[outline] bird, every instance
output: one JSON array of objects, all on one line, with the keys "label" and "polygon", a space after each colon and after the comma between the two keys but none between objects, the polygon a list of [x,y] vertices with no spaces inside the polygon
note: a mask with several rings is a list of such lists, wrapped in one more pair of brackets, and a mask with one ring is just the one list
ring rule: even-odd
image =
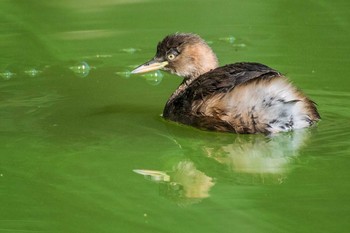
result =
[{"label": "bird", "polygon": [[175,33],[166,36],[163,40],[158,43],[155,57],[132,70],[131,74],[140,74],[157,70],[163,70],[184,78],[183,81],[172,94],[165,105],[162,116],[167,120],[209,131],[230,132],[240,134],[268,134],[291,131],[297,129],[306,128],[316,124],[320,119],[316,103],[307,97],[303,92],[293,85],[285,75],[265,65],[255,62],[239,62],[219,67],[218,58],[209,45],[199,35],[191,33]]}]

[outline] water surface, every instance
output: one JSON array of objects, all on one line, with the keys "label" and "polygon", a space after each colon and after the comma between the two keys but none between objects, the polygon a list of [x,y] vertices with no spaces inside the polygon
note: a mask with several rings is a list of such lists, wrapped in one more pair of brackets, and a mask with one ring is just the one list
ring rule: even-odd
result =
[{"label": "water surface", "polygon": [[[328,1],[195,1],[158,1],[64,0],[58,2],[7,0],[0,2],[0,47],[1,51],[0,68],[0,232],[260,232],[345,232],[349,227],[350,206],[349,163],[350,152],[349,61],[350,45],[349,2],[344,0]],[[181,81],[178,77],[164,73],[130,77],[130,69],[154,56],[156,43],[166,35],[178,31],[198,33],[209,42],[217,54],[222,65],[236,61],[254,61],[264,63],[286,74],[292,81],[318,104],[323,121],[315,128],[267,137],[262,135],[240,135],[206,132],[164,121],[160,116],[166,100]]]}]

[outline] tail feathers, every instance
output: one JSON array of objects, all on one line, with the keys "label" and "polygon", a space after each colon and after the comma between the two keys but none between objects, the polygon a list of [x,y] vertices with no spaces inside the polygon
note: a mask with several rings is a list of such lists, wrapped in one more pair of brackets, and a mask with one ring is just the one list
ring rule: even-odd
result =
[{"label": "tail feathers", "polygon": [[314,103],[313,103],[307,99],[303,100],[282,101],[278,104],[274,105],[270,111],[275,113],[273,118],[268,122],[268,128],[270,132],[274,132],[289,131],[296,129],[306,128],[316,123],[320,118]]}]

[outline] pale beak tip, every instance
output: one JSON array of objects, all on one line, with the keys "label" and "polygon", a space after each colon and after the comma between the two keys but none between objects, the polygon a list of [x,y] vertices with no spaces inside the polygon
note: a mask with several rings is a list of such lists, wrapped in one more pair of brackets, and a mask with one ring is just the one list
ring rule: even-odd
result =
[{"label": "pale beak tip", "polygon": [[141,70],[139,65],[138,67],[135,68],[129,73],[134,74],[142,73],[142,68]]},{"label": "pale beak tip", "polygon": [[166,61],[160,62],[154,61],[156,60],[151,60],[151,61],[144,63],[146,64],[141,65],[130,72],[132,74],[139,74],[144,73],[161,69],[167,65],[169,63]]}]

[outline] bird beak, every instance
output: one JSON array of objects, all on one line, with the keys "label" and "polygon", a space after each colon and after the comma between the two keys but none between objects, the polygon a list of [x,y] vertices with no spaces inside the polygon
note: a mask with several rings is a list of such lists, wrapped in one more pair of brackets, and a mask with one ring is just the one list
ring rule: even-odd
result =
[{"label": "bird beak", "polygon": [[132,74],[145,73],[147,72],[161,69],[167,65],[168,65],[168,61],[164,61],[160,62],[155,60],[156,59],[153,59],[139,66],[132,71],[131,72]]}]

